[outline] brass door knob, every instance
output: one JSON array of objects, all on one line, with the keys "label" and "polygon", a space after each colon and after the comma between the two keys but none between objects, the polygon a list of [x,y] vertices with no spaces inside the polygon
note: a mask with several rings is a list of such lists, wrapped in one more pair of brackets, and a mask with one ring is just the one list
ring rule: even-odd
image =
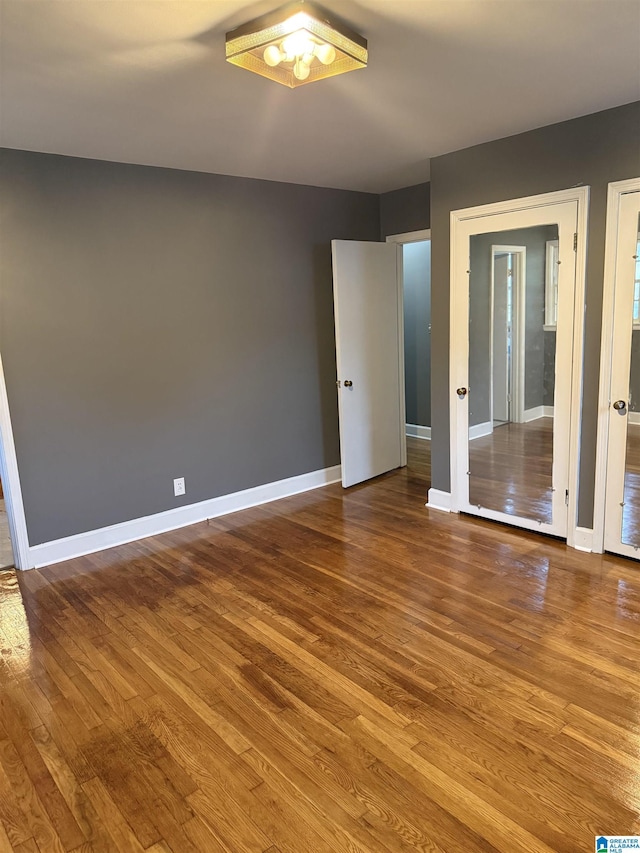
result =
[{"label": "brass door knob", "polygon": [[352,387],[353,384],[351,380],[345,380],[344,385],[346,387]]},{"label": "brass door knob", "polygon": [[467,393],[467,388],[463,387],[456,389],[456,394],[461,398],[465,397]]},{"label": "brass door knob", "polygon": [[613,403],[613,408],[618,411],[622,411],[626,409],[626,401],[622,400],[617,401]]}]

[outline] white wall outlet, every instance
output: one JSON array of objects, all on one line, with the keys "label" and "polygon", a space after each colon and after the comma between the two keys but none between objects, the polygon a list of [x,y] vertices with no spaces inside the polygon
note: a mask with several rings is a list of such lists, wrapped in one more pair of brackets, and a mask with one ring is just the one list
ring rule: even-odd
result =
[{"label": "white wall outlet", "polygon": [[185,477],[175,478],[173,482],[174,484],[174,496],[178,496],[183,495],[186,493],[185,481]]}]

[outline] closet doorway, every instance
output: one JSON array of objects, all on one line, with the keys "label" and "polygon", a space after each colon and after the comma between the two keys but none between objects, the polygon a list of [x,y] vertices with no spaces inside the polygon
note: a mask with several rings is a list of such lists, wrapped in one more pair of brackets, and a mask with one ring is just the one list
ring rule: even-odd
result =
[{"label": "closet doorway", "polygon": [[[450,373],[452,509],[573,540],[576,526],[580,399],[581,395],[584,273],[588,187],[452,212],[451,327]],[[549,265],[548,245],[557,247]]]},{"label": "closet doorway", "polygon": [[599,422],[594,519],[594,550],[606,550],[636,559],[640,558],[640,179],[610,184],[608,195],[601,359]]}]

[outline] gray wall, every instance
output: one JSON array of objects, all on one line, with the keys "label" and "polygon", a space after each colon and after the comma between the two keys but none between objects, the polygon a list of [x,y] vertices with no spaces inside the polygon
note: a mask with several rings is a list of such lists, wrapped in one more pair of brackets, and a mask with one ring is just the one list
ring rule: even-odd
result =
[{"label": "gray wall", "polygon": [[[1,335],[3,356],[30,541],[32,545],[337,464],[339,459],[330,239],[379,239],[379,198],[373,195],[4,150],[0,164]],[[174,499],[172,479],[186,477],[187,496]]]},{"label": "gray wall", "polygon": [[603,269],[607,183],[640,175],[640,102],[617,108],[438,157],[431,160],[432,298],[432,482],[435,489],[450,490],[449,458],[449,211],[471,206],[557,190],[581,184],[591,185],[586,302],[585,359],[579,506],[579,524],[590,528],[592,524]]},{"label": "gray wall", "polygon": [[431,293],[430,281],[431,249],[430,240],[403,245],[404,321],[406,423],[430,427],[431,419],[430,400],[431,370],[430,351]]},{"label": "gray wall", "polygon": [[557,226],[541,226],[531,228],[474,235],[471,240],[470,255],[471,264],[470,289],[469,358],[469,418],[470,426],[490,421],[491,356],[491,246],[496,245],[524,246],[526,250],[525,350],[525,410],[543,405],[544,357],[544,340],[543,336],[545,287],[546,241],[557,238]]},{"label": "gray wall", "polygon": [[398,234],[427,229],[430,227],[430,183],[421,184],[385,193],[380,196],[380,236],[383,241],[389,235]]}]

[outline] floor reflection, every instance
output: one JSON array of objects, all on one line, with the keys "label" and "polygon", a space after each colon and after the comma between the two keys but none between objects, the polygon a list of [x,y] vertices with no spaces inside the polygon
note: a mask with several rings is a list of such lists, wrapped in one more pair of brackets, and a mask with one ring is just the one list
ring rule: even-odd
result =
[{"label": "floor reflection", "polygon": [[626,461],[622,529],[622,542],[634,546],[640,546],[640,425],[629,423],[627,433]]},{"label": "floor reflection", "polygon": [[14,563],[13,553],[9,530],[8,520],[5,502],[4,498],[0,498],[0,569],[8,567],[13,567]]},{"label": "floor reflection", "polygon": [[469,503],[511,515],[548,523],[552,522],[552,466],[553,418],[546,417],[524,424],[510,423],[497,427],[490,435],[471,440],[469,444]]},{"label": "floor reflection", "polygon": [[31,658],[31,638],[27,616],[23,602],[22,595],[15,570],[2,570],[0,574],[0,662],[3,670],[3,674],[7,673],[13,676],[24,674],[28,669]]}]

